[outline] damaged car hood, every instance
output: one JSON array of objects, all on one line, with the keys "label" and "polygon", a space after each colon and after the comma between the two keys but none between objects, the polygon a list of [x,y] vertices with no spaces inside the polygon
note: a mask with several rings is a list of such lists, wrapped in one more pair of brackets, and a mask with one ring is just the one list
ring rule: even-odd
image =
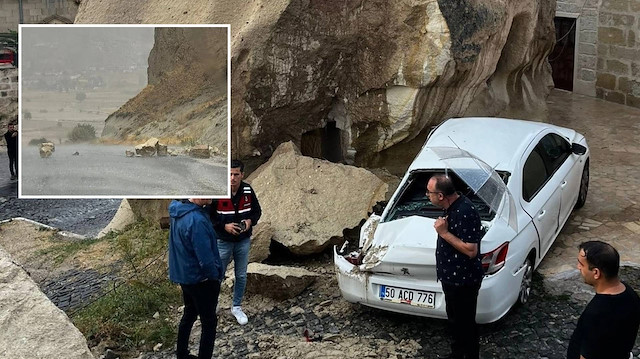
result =
[{"label": "damaged car hood", "polygon": [[363,263],[360,267],[361,270],[370,270],[393,271],[388,268],[378,268],[382,266],[386,267],[390,266],[394,268],[398,266],[406,267],[419,266],[435,266],[435,252],[437,241],[437,234],[434,228],[434,219],[417,216],[413,216],[388,222],[377,223],[377,228],[373,229],[373,235],[368,241],[366,237],[363,247],[364,253]]}]

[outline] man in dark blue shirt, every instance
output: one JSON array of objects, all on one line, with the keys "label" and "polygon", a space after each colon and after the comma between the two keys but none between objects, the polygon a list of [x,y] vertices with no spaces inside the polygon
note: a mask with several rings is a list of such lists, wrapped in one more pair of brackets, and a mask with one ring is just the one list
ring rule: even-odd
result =
[{"label": "man in dark blue shirt", "polygon": [[480,241],[482,237],[481,223],[479,214],[469,199],[456,192],[452,181],[448,176],[440,174],[431,177],[428,181],[426,195],[433,204],[445,209],[445,216],[437,219],[434,224],[438,237],[436,252],[436,260],[437,278],[441,281],[445,298],[447,316],[452,332],[453,339],[451,345],[452,353],[445,358],[477,359],[479,355],[479,337],[475,319],[478,293],[484,273],[482,268],[480,256]]}]

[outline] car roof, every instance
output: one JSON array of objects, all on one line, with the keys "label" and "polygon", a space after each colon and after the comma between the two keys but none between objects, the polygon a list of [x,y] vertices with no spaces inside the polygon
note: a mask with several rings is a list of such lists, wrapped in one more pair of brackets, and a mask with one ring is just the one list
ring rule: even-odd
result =
[{"label": "car roof", "polygon": [[408,170],[442,168],[443,165],[429,147],[458,147],[469,152],[482,160],[495,169],[512,172],[521,154],[539,133],[550,128],[560,132],[566,133],[566,129],[545,123],[531,121],[483,117],[452,118],[444,122],[434,130]]}]

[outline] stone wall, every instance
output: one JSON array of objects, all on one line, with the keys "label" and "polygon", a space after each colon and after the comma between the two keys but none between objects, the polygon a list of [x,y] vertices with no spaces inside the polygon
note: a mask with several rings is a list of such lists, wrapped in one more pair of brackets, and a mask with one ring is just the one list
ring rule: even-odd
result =
[{"label": "stone wall", "polygon": [[576,47],[574,75],[574,92],[590,96],[596,96],[595,85],[596,85],[597,59],[598,27],[598,12],[599,0],[558,0],[556,16],[561,17],[577,18],[576,29]]},{"label": "stone wall", "polygon": [[0,69],[0,113],[3,117],[0,124],[0,128],[5,129],[8,122],[14,119],[17,114],[18,101],[18,70],[15,68],[8,68],[6,69]]},{"label": "stone wall", "polygon": [[597,97],[605,100],[640,108],[640,0],[603,0],[599,11],[597,61],[597,81],[595,87]]},{"label": "stone wall", "polygon": [[[68,21],[73,22],[77,13],[78,5],[74,0],[22,0],[23,6],[23,23],[27,24],[42,23],[59,23]],[[0,0],[0,32],[7,32],[8,29],[17,31],[19,20],[19,5],[18,0]]]}]

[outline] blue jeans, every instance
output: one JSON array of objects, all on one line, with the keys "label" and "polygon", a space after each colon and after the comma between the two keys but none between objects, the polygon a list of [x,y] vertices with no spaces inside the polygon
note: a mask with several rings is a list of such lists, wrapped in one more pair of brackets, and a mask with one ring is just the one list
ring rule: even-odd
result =
[{"label": "blue jeans", "polygon": [[218,248],[223,268],[223,273],[226,273],[227,267],[230,261],[232,257],[234,261],[235,282],[234,285],[233,306],[239,306],[241,305],[245,290],[247,277],[247,270],[250,246],[251,242],[251,238],[246,238],[237,242],[224,241],[219,239],[217,240]]}]

